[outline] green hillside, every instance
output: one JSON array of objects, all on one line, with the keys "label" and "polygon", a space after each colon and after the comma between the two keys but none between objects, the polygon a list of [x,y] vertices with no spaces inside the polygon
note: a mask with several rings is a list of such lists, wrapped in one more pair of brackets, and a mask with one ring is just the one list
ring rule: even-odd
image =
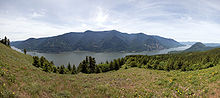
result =
[{"label": "green hillside", "polygon": [[92,97],[151,97],[155,96],[158,97],[194,97],[198,96],[203,97],[220,97],[220,65],[217,65],[211,68],[193,71],[187,71],[183,72],[178,70],[179,71],[169,71],[153,70],[141,68],[137,68],[121,69],[117,71],[112,71],[104,73],[94,74],[86,74],[80,73],[75,75],[67,74],[63,74],[49,73],[42,71],[42,69],[34,67],[32,64],[32,57],[18,52],[0,43],[0,97],[18,97],[22,98],[31,97]]}]

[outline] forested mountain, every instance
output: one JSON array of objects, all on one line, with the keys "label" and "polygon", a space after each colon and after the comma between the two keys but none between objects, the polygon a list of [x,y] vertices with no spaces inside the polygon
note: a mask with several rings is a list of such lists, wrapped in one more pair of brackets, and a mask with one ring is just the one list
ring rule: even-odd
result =
[{"label": "forested mountain", "polygon": [[101,52],[105,51],[109,52],[130,51],[145,51],[158,50],[175,47],[181,46],[181,44],[176,41],[172,39],[163,38],[163,37],[147,35],[142,33],[132,34],[123,33],[115,30],[105,31],[92,31],[88,30],[84,32],[72,32],[57,36],[44,38],[37,38],[39,39],[31,38],[24,41],[20,41],[12,42],[12,46],[14,46],[21,49],[26,49],[30,51],[37,50],[35,51],[42,52],[54,52],[73,51],[88,51]]}]

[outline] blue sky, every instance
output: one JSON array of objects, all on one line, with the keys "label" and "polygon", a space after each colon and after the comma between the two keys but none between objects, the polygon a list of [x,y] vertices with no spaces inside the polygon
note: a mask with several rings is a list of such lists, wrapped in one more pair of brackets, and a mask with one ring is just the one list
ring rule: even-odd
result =
[{"label": "blue sky", "polygon": [[216,42],[220,43],[220,0],[0,0],[0,37],[4,37],[6,34],[12,41],[19,40],[24,40],[31,37],[35,37],[35,38],[59,35],[68,32],[82,32],[86,30],[94,30],[99,31],[106,30],[110,30],[114,29],[122,32],[131,33],[137,33],[142,32],[146,34],[153,35],[157,35],[169,38],[172,38],[178,41],[189,41],[212,42]]}]

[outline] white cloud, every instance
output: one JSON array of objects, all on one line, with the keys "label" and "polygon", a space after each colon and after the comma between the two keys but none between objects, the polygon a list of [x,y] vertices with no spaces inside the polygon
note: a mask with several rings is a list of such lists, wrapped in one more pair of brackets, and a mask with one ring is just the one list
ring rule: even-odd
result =
[{"label": "white cloud", "polygon": [[40,12],[42,13],[37,12],[33,12],[31,16],[31,17],[36,18],[45,16],[45,14],[44,16],[45,12]]},{"label": "white cloud", "polygon": [[220,6],[218,6],[220,3],[218,0],[213,0],[209,1],[205,0],[196,1],[192,0],[188,0],[180,1],[176,2],[172,0],[162,0],[158,1],[152,0],[129,0],[131,1],[123,0],[93,0],[91,3],[91,0],[45,0],[22,0],[15,2],[10,0],[6,1],[0,1],[0,36],[8,35],[13,40],[22,40],[26,39],[30,37],[40,37],[53,36],[64,33],[69,32],[91,30],[108,30],[115,29],[123,32],[132,33],[145,32],[143,33],[157,35],[166,37],[173,38],[179,41],[191,41],[214,42],[220,42],[219,35],[220,37],[220,20],[219,16],[220,10]]},{"label": "white cloud", "polygon": [[105,13],[101,7],[98,7],[98,10],[95,18],[95,22],[99,25],[102,26],[104,22],[106,22],[108,18],[108,13]]}]

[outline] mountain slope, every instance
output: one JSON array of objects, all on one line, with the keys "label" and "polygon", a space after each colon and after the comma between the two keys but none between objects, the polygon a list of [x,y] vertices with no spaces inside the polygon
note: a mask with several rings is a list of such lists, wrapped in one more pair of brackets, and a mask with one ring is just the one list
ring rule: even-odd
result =
[{"label": "mountain slope", "polygon": [[205,51],[217,48],[220,48],[220,46],[213,47],[207,46],[204,44],[200,42],[197,42],[194,44],[189,48],[185,50],[181,51],[171,51],[168,53],[175,53],[188,52],[194,52]]},{"label": "mountain slope", "polygon": [[142,33],[134,34],[121,33],[121,32],[115,30],[107,31],[93,31],[87,30],[89,31],[81,32],[72,32],[57,36],[44,38],[34,39],[36,38],[31,38],[24,41],[21,41],[13,42],[10,44],[20,49],[35,50],[39,52],[53,52],[74,51],[78,50],[83,51],[90,51],[101,52],[105,51],[109,52],[128,51],[144,51],[159,50],[163,49],[176,47],[181,46],[181,44],[172,39],[163,38],[163,37],[147,35]]},{"label": "mountain slope", "polygon": [[208,47],[202,43],[200,42],[198,42],[194,44],[189,48],[183,51],[184,52],[189,52],[200,51],[204,51],[212,49],[214,49],[214,47]]},{"label": "mountain slope", "polygon": [[[63,75],[51,73],[47,73],[38,68],[32,66],[32,57],[18,52],[0,43],[0,75],[1,73],[0,82],[0,97],[6,98],[15,96],[16,97],[24,98],[31,97],[65,97],[69,98],[74,97],[138,97],[136,96],[143,97],[199,97],[220,97],[219,93],[220,91],[219,87],[220,79],[220,65],[210,68],[201,70],[185,72],[175,71],[166,72],[166,71],[144,69],[142,68],[131,68],[126,70],[122,69],[121,70],[104,73],[96,74],[82,74],[82,73],[75,75]],[[216,49],[208,52],[220,52],[219,49]]]}]

